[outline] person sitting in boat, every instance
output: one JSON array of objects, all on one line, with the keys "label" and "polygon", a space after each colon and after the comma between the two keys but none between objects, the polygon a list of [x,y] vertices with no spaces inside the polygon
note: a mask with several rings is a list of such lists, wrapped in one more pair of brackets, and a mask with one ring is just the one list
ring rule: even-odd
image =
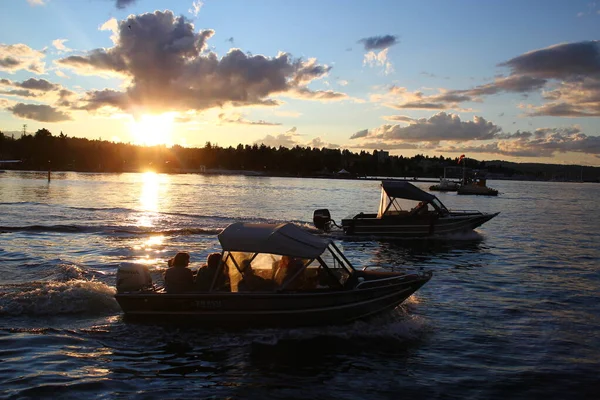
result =
[{"label": "person sitting in boat", "polygon": [[238,284],[238,291],[242,292],[245,291],[270,291],[274,289],[274,285],[272,281],[261,277],[257,275],[250,264],[250,260],[245,260],[241,262],[242,274],[242,278]]},{"label": "person sitting in boat", "polygon": [[197,271],[195,279],[195,291],[208,291],[212,284],[215,274],[217,271],[221,257],[221,253],[212,253],[208,255],[206,264],[205,264]]},{"label": "person sitting in boat", "polygon": [[[278,286],[281,286],[297,274],[304,266],[301,260],[297,258],[288,256],[283,256],[280,261],[279,266],[274,278],[275,282]],[[287,290],[293,290],[300,289],[305,284],[303,276],[297,276],[292,283],[291,281],[286,287]]]},{"label": "person sitting in boat", "polygon": [[165,285],[167,293],[184,293],[193,290],[193,285],[194,279],[193,272],[188,268],[190,257],[188,253],[184,252],[178,252],[173,258],[168,261],[169,268],[167,270],[164,275]]},{"label": "person sitting in boat", "polygon": [[413,214],[416,215],[427,215],[428,211],[429,211],[427,202],[422,201],[418,203],[418,204],[413,210]]}]

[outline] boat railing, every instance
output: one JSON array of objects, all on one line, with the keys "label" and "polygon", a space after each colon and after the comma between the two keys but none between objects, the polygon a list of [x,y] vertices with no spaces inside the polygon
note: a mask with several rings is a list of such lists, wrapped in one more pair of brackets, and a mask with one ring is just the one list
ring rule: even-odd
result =
[{"label": "boat railing", "polygon": [[387,278],[383,278],[371,280],[367,280],[360,282],[356,285],[356,289],[363,288],[361,287],[367,286],[370,284],[379,284],[383,282],[385,282],[402,279],[406,277],[406,275],[397,275],[399,276],[395,276]]},{"label": "boat railing", "polygon": [[450,213],[455,214],[470,214],[477,213],[482,214],[482,212],[478,210],[455,210],[449,209]]}]

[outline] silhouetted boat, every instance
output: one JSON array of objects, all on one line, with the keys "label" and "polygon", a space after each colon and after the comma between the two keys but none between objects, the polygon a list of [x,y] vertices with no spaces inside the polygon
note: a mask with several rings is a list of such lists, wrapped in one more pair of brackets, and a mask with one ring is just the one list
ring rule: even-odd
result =
[{"label": "silhouetted boat", "polygon": [[[500,213],[485,213],[473,210],[463,210],[457,211],[447,209],[435,195],[426,192],[405,181],[383,181],[381,185],[381,199],[378,213],[369,214],[361,213],[342,219],[341,227],[346,235],[376,236],[406,238],[413,238],[437,236],[471,231],[494,217]],[[326,231],[337,225],[332,219],[327,208],[314,211],[313,222],[317,228]]]},{"label": "silhouetted boat", "polygon": [[457,194],[462,195],[477,195],[498,196],[498,190],[491,188],[486,186],[486,179],[482,178],[475,178],[474,180],[468,183],[462,185],[457,189]]},{"label": "silhouetted boat", "polygon": [[[395,308],[430,279],[432,272],[413,274],[360,270],[356,270],[331,240],[313,235],[292,224],[255,224],[235,223],[226,228],[218,237],[223,249],[219,267],[211,282],[209,291],[175,294],[165,293],[149,286],[147,268],[141,265],[122,266],[118,273],[116,298],[127,318],[145,319],[158,323],[166,320],[197,323],[207,326],[299,326],[336,324],[349,322]],[[246,283],[248,267],[254,277]]]},{"label": "silhouetted boat", "polygon": [[429,189],[433,191],[457,191],[460,186],[460,183],[458,182],[453,181],[446,178],[440,178],[440,183],[436,185],[432,185]]}]

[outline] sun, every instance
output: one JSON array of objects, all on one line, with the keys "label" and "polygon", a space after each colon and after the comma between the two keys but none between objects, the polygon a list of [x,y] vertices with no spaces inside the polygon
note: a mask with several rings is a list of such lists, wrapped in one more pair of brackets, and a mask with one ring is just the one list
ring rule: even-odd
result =
[{"label": "sun", "polygon": [[137,120],[133,120],[130,124],[130,132],[134,139],[134,143],[140,145],[152,146],[157,145],[163,145],[172,146],[172,137],[175,113],[165,113],[158,115],[153,115],[147,114],[143,115]]}]

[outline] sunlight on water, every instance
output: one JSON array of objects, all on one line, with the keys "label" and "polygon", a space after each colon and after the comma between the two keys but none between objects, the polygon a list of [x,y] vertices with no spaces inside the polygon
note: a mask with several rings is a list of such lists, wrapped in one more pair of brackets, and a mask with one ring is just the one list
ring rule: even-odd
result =
[{"label": "sunlight on water", "polygon": [[152,172],[146,172],[143,176],[143,184],[142,191],[140,199],[141,206],[144,211],[158,211],[158,198],[159,188],[160,182],[157,174]]}]

